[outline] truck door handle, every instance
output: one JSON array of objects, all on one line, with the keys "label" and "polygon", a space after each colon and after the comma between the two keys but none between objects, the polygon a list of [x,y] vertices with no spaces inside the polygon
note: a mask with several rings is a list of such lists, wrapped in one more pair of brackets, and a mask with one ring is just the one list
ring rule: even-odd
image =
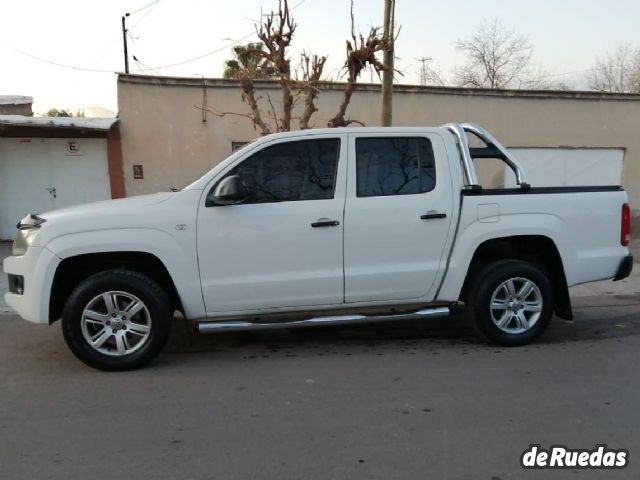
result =
[{"label": "truck door handle", "polygon": [[322,227],[326,227],[337,226],[341,223],[339,221],[326,219],[319,219],[317,222],[311,223],[311,227],[315,228]]},{"label": "truck door handle", "polygon": [[430,212],[419,217],[423,220],[436,219],[442,219],[447,217],[447,213]]}]

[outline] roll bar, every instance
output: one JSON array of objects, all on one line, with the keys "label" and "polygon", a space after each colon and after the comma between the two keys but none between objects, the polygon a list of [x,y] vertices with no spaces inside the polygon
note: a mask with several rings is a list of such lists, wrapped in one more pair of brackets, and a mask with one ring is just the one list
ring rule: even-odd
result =
[{"label": "roll bar", "polygon": [[[451,123],[441,126],[451,132],[456,138],[458,142],[461,154],[462,164],[466,179],[466,183],[465,187],[469,189],[481,189],[473,162],[474,158],[497,158],[505,162],[515,174],[516,182],[522,190],[528,190],[530,186],[525,179],[525,172],[521,165],[505,147],[487,131],[475,123]],[[473,134],[485,143],[486,147],[480,148],[473,148],[469,147],[467,135],[469,133]]]}]

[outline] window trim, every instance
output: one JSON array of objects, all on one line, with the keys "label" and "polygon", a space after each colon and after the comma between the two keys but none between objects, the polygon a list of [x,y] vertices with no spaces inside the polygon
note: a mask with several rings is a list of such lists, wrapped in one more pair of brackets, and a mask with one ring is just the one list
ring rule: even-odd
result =
[{"label": "window trim", "polygon": [[[412,195],[423,195],[434,191],[437,186],[437,165],[435,148],[434,143],[431,138],[423,134],[413,135],[401,134],[403,135],[358,135],[354,137],[353,143],[355,179],[355,198],[370,198],[393,197]],[[431,147],[434,175],[434,182],[431,189],[423,192],[413,193],[400,193],[385,195],[360,195],[358,189],[358,141],[363,139],[423,139],[427,141]]]}]

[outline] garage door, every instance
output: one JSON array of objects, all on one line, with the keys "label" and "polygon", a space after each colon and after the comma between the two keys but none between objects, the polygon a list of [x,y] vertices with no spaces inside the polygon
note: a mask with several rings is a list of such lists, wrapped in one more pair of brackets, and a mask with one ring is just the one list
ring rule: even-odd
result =
[{"label": "garage door", "polygon": [[[523,166],[527,175],[527,180],[533,187],[556,186],[621,185],[621,179],[624,155],[624,149],[610,148],[512,148],[511,151]],[[514,175],[508,169],[505,173],[505,186],[512,187],[516,185]]]},{"label": "garage door", "polygon": [[108,173],[106,139],[80,139],[76,140],[52,138],[0,138],[0,239],[12,239],[15,235],[15,224],[28,213],[39,213],[58,208],[110,198],[110,187]]}]

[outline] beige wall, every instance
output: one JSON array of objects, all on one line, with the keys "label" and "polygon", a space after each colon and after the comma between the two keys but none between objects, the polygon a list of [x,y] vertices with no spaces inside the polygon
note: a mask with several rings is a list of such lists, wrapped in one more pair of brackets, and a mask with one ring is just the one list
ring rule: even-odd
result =
[{"label": "beige wall", "polygon": [[[640,95],[623,95],[580,92],[483,91],[453,88],[409,87],[397,86],[394,98],[394,126],[432,126],[454,121],[470,121],[479,123],[490,131],[508,147],[590,147],[625,148],[622,182],[636,209],[640,207]],[[233,141],[246,141],[258,135],[247,118],[229,115],[221,118],[209,113],[204,123],[201,109],[205,95],[208,107],[219,112],[246,112],[248,107],[240,102],[240,87],[233,81],[121,75],[117,86],[121,127],[126,193],[130,195],[152,192],[185,185],[229,155]],[[355,94],[348,112],[351,117],[372,126],[379,125],[379,85],[363,85]],[[320,94],[317,113],[312,123],[321,128],[333,114],[341,98],[340,86],[324,85]],[[268,92],[276,105],[279,92],[276,85],[267,82],[262,84],[260,94],[265,100]],[[143,164],[145,179],[133,179],[133,164]]]}]

